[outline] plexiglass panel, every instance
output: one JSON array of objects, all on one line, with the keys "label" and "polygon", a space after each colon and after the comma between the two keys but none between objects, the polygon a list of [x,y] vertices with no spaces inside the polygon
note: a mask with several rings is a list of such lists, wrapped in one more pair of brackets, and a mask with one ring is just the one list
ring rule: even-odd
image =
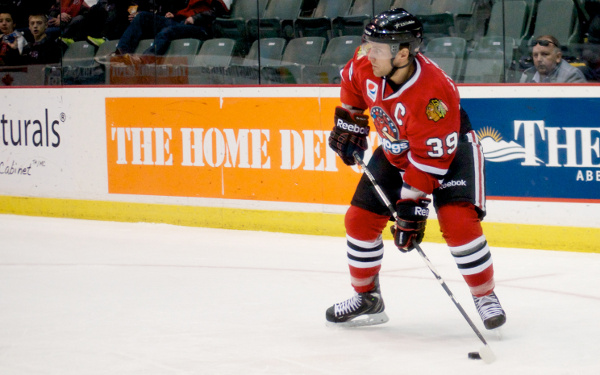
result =
[{"label": "plexiglass panel", "polygon": [[402,6],[421,20],[424,28],[424,40],[420,51],[439,65],[458,83],[577,82],[598,82],[600,74],[600,0],[281,0],[220,0],[205,3],[201,0],[38,0],[33,7],[27,2],[2,2],[10,5],[0,5],[0,81],[3,86],[118,85],[185,85],[336,84],[340,82],[339,71],[359,46],[363,28],[373,16],[386,9]]}]

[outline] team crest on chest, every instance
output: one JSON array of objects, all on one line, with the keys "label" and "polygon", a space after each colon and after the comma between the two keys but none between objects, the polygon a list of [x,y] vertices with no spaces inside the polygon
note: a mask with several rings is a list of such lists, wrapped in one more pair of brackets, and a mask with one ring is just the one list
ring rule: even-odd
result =
[{"label": "team crest on chest", "polygon": [[371,116],[374,122],[376,128],[381,136],[383,148],[388,152],[397,155],[398,155],[409,149],[409,144],[407,140],[400,139],[400,133],[396,124],[388,114],[380,107],[373,107],[371,110]]},{"label": "team crest on chest", "polygon": [[434,98],[429,100],[429,102],[426,108],[426,114],[429,120],[436,122],[445,117],[448,110],[447,105],[442,101],[438,99]]},{"label": "team crest on chest", "polygon": [[370,80],[367,79],[366,84],[367,94],[370,99],[374,102],[376,99],[379,86],[374,82]]}]

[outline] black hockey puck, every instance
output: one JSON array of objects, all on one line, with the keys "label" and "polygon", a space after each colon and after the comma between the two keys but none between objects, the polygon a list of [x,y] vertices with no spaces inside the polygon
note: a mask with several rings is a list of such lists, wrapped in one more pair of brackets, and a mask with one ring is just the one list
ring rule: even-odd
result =
[{"label": "black hockey puck", "polygon": [[471,359],[475,359],[479,360],[482,359],[479,353],[477,352],[469,352],[468,354],[468,358]]}]

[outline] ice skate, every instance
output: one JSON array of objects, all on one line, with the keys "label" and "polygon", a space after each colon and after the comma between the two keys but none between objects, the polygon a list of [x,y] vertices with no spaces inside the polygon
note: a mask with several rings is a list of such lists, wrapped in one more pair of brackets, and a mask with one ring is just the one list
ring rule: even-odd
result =
[{"label": "ice skate", "polygon": [[354,327],[382,324],[388,321],[389,319],[384,311],[385,307],[380,291],[379,285],[377,279],[375,286],[371,291],[363,293],[357,293],[349,299],[335,304],[326,310],[327,325],[333,326]]},{"label": "ice skate", "polygon": [[506,322],[506,314],[502,308],[498,299],[494,292],[493,292],[485,296],[479,297],[472,296],[476,306],[476,307],[486,329],[490,330],[498,328]]}]

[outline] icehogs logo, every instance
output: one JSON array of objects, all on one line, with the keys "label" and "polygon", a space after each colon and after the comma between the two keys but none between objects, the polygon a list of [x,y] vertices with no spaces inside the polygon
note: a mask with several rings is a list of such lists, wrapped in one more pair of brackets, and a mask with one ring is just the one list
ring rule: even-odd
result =
[{"label": "icehogs logo", "polygon": [[430,99],[430,100],[426,108],[426,114],[429,120],[436,122],[445,117],[448,110],[448,108],[445,103],[438,99]]},{"label": "icehogs logo", "polygon": [[371,110],[371,117],[372,117],[376,128],[381,136],[384,149],[388,152],[397,155],[398,155],[409,149],[409,145],[407,140],[400,140],[399,137],[400,137],[398,129],[396,125],[390,117],[385,112],[381,107],[373,107]]}]

